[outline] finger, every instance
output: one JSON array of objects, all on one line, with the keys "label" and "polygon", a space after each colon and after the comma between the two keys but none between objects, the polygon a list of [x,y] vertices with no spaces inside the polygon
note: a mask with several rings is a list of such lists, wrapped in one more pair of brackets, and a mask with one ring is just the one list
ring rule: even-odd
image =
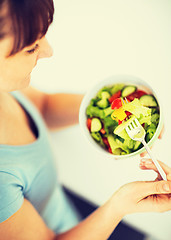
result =
[{"label": "finger", "polygon": [[144,156],[148,153],[146,151],[142,153],[141,152],[140,157],[146,157]]},{"label": "finger", "polygon": [[158,171],[152,160],[147,158],[143,158],[145,159],[141,159],[140,162],[140,168],[146,170],[153,170],[158,173]]},{"label": "finger", "polygon": [[[153,170],[157,171],[157,169],[154,164],[152,160],[147,158],[143,158],[145,159],[141,159],[140,162],[141,164],[149,169],[153,169]],[[158,160],[158,162],[165,172],[167,174],[171,173],[171,168],[164,163]]]},{"label": "finger", "polygon": [[163,135],[165,129],[163,124],[163,126],[162,129],[159,135],[158,139],[161,139]]},{"label": "finger", "polygon": [[143,164],[142,166],[141,162],[139,166],[142,170],[154,170],[157,174],[157,178],[154,180],[157,181],[163,180],[161,176],[158,172],[157,169],[153,163],[151,165],[153,166],[149,167],[151,166],[146,166]]},{"label": "finger", "polygon": [[[159,174],[160,175],[156,167],[151,159],[141,159],[140,164],[140,168],[144,170],[150,169],[148,170],[153,170]],[[167,176],[167,179],[170,180],[171,180],[171,168],[162,162],[158,160],[159,163],[162,168],[165,172]]]},{"label": "finger", "polygon": [[159,181],[155,182],[139,182],[136,189],[137,197],[139,198],[139,202],[142,198],[144,198],[151,195],[158,194],[166,194],[171,193],[171,182],[167,181]]}]

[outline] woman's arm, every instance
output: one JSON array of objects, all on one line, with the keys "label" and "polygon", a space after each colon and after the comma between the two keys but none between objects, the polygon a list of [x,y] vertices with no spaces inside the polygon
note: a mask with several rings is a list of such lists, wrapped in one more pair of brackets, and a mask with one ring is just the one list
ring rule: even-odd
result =
[{"label": "woman's arm", "polygon": [[[116,192],[112,196],[105,204],[100,207],[74,228],[62,234],[56,235],[48,228],[40,216],[31,204],[31,203],[25,200],[21,208],[16,213],[3,223],[0,223],[0,235],[3,240],[51,240],[73,240],[77,239],[82,240],[87,240],[91,239],[96,240],[102,240],[107,239],[120,221],[122,217],[128,214],[138,212],[161,212],[171,210],[171,181],[157,181],[155,182],[137,182],[129,183],[123,186]],[[162,166],[168,177],[170,172],[170,171],[165,165]]]},{"label": "woman's arm", "polygon": [[31,204],[30,202],[25,199],[21,207],[18,211],[5,221],[1,223],[0,224],[0,239],[5,240],[52,240],[54,237],[54,233],[49,229],[47,227],[35,209]]},{"label": "woman's arm", "polygon": [[[109,201],[101,207],[100,207],[92,214],[86,219],[79,224],[74,228],[62,234],[56,235],[47,227],[42,219],[30,202],[25,199],[23,204],[21,208],[12,216],[4,222],[0,224],[0,239],[7,240],[58,240],[73,240],[77,239],[82,240],[91,240],[89,239],[98,240],[102,240],[107,239],[119,222],[121,220],[122,216],[119,208],[118,210],[117,205],[113,205],[112,201]],[[58,216],[55,217],[58,218]]]},{"label": "woman's arm", "polygon": [[24,95],[30,99],[36,106],[42,115],[48,127],[53,130],[54,129],[58,129],[73,125],[78,123],[79,109],[83,96],[82,94],[67,94],[61,93],[51,94],[47,94],[30,87],[27,88],[21,91]]},{"label": "woman's arm", "polygon": [[108,239],[111,234],[123,217],[126,215],[138,212],[161,212],[171,210],[171,199],[170,195],[171,191],[171,182],[160,181],[158,182],[135,182],[129,183],[123,186],[116,192],[113,195],[103,206],[98,209],[73,229],[60,235],[55,236],[54,240],[63,240],[74,239],[87,240],[91,239],[96,240],[103,240]]},{"label": "woman's arm", "polygon": [[49,128],[53,130],[53,129],[57,129],[62,128],[73,125],[78,123],[79,117],[79,110],[83,95],[79,94],[67,94],[59,93],[57,94],[48,95],[47,94],[45,104],[44,102],[43,116]]},{"label": "woman's arm", "polygon": [[123,217],[122,209],[119,209],[117,204],[113,203],[113,198],[107,202],[96,210],[91,214],[84,220],[75,227],[70,230],[69,231],[62,234],[58,235],[53,239],[58,240],[69,240],[67,239],[73,240],[77,239],[82,240],[91,240],[89,239],[98,240],[104,240],[108,239],[111,234],[114,230]]}]

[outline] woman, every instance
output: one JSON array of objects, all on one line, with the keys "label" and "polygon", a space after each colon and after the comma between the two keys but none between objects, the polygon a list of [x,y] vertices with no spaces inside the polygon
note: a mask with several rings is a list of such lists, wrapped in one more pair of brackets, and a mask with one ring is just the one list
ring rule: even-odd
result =
[{"label": "woman", "polygon": [[[71,208],[57,180],[54,164],[54,159],[48,139],[47,127],[51,129],[55,129],[67,126],[78,122],[78,112],[80,103],[82,99],[82,95],[64,94],[58,94],[48,95],[29,87],[30,77],[31,72],[40,58],[52,56],[52,51],[45,37],[46,32],[53,19],[53,0],[0,0],[0,116],[0,195],[0,239],[7,240],[15,239],[20,240],[37,240],[94,239],[107,239],[117,225],[125,215],[134,212],[157,211],[161,212],[171,209],[171,202],[170,198],[171,188],[171,182],[167,181],[145,182],[136,182],[125,185],[112,195],[110,199],[87,218],[78,224],[78,218]],[[141,166],[142,169],[152,169],[156,170],[152,163],[149,165],[142,161]],[[170,168],[161,163],[162,166],[169,178]]]}]

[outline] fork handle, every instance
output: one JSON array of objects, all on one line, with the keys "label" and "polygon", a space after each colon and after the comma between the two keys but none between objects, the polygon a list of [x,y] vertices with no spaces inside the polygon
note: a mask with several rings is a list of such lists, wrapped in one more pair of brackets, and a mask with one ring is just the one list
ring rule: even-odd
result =
[{"label": "fork handle", "polygon": [[156,158],[149,147],[148,146],[146,142],[144,141],[146,140],[142,140],[142,142],[147,152],[151,158],[157,169],[163,179],[163,180],[167,181],[167,178],[165,173],[162,168],[158,162]]}]

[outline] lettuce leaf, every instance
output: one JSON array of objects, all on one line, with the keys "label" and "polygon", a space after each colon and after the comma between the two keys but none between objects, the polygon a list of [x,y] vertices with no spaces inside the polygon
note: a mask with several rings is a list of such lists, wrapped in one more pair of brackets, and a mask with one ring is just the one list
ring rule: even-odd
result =
[{"label": "lettuce leaf", "polygon": [[110,134],[107,138],[113,154],[118,154],[119,151],[120,153],[120,155],[125,154],[129,154],[131,151],[126,144],[122,143],[119,139],[115,138],[113,134]]},{"label": "lettuce leaf", "polygon": [[139,100],[140,99],[135,98],[132,102],[127,103],[123,105],[123,109],[126,111],[130,112],[138,118],[142,117],[141,116],[141,115],[146,116],[152,115],[151,114],[151,109],[150,109],[147,107],[142,106]]},{"label": "lettuce leaf", "polygon": [[160,117],[158,113],[154,113],[156,114],[153,114],[151,118],[151,122],[155,124],[155,126],[157,126],[159,122],[159,119]]},{"label": "lettuce leaf", "polygon": [[103,122],[104,128],[106,132],[106,134],[113,133],[114,129],[118,126],[118,122],[114,120],[109,116],[105,118],[104,117]]},{"label": "lettuce leaf", "polygon": [[106,118],[105,117],[104,111],[103,110],[98,108],[98,107],[90,105],[89,105],[86,110],[86,112],[87,116],[91,118],[92,117],[98,117],[102,119]]}]

